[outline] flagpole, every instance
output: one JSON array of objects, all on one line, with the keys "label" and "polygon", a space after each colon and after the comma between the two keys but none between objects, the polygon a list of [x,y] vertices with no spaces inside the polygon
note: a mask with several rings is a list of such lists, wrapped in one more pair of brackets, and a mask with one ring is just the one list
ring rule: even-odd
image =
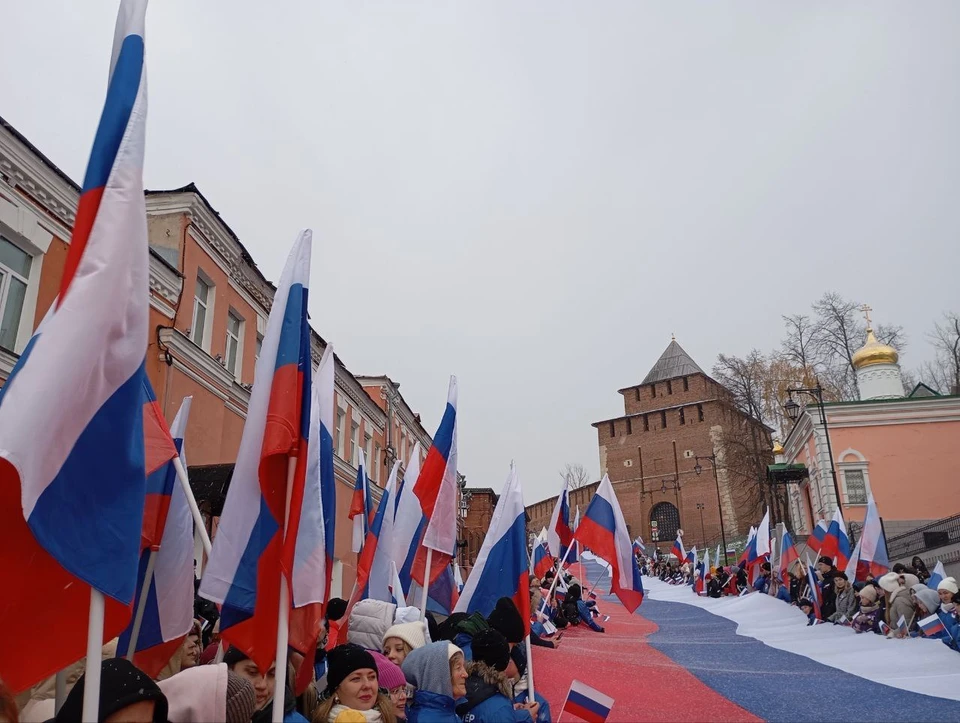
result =
[{"label": "flagpole", "polygon": [[[590,593],[592,593],[597,585],[605,576],[607,571],[606,568],[602,568],[602,572],[588,592],[587,595],[588,597]],[[611,568],[611,581],[612,579],[612,566]]]},{"label": "flagpole", "polygon": [[134,619],[130,638],[125,656],[128,661],[133,662],[135,652],[144,614],[149,591],[154,573],[157,550],[150,549],[143,582]]},{"label": "flagpole", "polygon": [[420,605],[421,611],[420,619],[425,621],[427,605],[432,561],[432,556],[433,548],[427,547],[427,552],[425,566],[425,570],[422,588]]},{"label": "flagpole", "polygon": [[[290,607],[289,590],[286,577],[281,569],[280,575],[279,608],[277,635],[277,643],[275,661],[275,689],[272,711],[272,723],[282,723],[284,716],[284,711],[287,669],[287,654],[289,635],[289,619]],[[286,492],[284,525],[282,540],[286,536],[289,519],[293,482],[296,470],[297,456],[288,458],[288,470]]]},{"label": "flagpole", "polygon": [[211,552],[212,545],[201,513],[189,483],[187,473],[178,454],[173,460],[177,475],[186,497],[195,524],[203,545],[205,553],[209,558]]},{"label": "flagpole", "polygon": [[528,632],[525,643],[527,659],[528,693],[527,699],[529,704],[535,702],[534,674],[533,669],[531,636]]},{"label": "flagpole", "polygon": [[85,664],[85,678],[81,720],[85,723],[96,723],[99,719],[99,705],[102,658],[105,604],[103,594],[95,588],[91,588],[88,624],[88,633]]},{"label": "flagpole", "polygon": [[539,613],[542,614],[546,607],[548,601],[553,594],[559,578],[562,574],[564,564],[569,556],[570,552],[573,548],[572,542],[567,548],[566,552],[560,563],[559,568],[553,579],[551,586],[549,589],[548,594],[544,599]]}]

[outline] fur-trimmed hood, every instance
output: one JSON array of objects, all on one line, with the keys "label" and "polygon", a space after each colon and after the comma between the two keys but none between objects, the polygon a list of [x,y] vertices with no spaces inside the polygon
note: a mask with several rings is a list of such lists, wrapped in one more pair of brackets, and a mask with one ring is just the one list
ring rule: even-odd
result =
[{"label": "fur-trimmed hood", "polygon": [[466,666],[469,676],[466,682],[466,700],[457,706],[457,714],[462,717],[490,699],[500,695],[508,702],[512,701],[512,686],[503,673],[485,663],[477,661],[469,661]]}]

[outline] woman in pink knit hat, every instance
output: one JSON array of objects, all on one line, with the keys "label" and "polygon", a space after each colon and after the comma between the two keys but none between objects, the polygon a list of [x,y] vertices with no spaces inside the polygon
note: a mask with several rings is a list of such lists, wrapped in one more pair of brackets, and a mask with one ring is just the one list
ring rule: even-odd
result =
[{"label": "woman in pink knit hat", "polygon": [[406,719],[405,709],[408,692],[407,681],[401,669],[382,654],[375,651],[371,651],[377,666],[379,683],[380,687],[388,691],[397,719],[402,720]]}]

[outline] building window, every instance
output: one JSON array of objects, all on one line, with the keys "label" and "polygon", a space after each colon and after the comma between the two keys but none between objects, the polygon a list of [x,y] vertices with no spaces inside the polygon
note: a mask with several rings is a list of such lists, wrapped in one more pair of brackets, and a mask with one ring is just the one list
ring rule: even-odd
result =
[{"label": "building window", "polygon": [[704,413],[702,405],[698,404],[697,407],[698,417],[698,421],[703,423],[704,419]]},{"label": "building window", "polygon": [[643,429],[645,432],[649,432],[650,430],[649,422],[649,418],[647,414],[643,414]]},{"label": "building window", "polygon": [[641,400],[640,388],[638,386],[635,390],[636,398],[637,402]]},{"label": "building window", "polygon": [[255,357],[255,362],[258,362],[261,354],[263,339],[263,334],[258,333],[256,338]]},{"label": "building window", "polygon": [[632,432],[632,420],[629,416],[626,419],[626,434],[631,436]]},{"label": "building window", "polygon": [[682,407],[679,411],[679,421],[680,425],[685,425],[685,413],[683,408]]},{"label": "building window", "polygon": [[668,379],[666,383],[667,387],[667,393],[668,395],[672,395],[673,391],[672,390],[672,381]]},{"label": "building window", "polygon": [[667,417],[666,412],[665,410],[660,412],[661,420],[661,428],[665,429],[666,427],[667,429]]},{"label": "building window", "polygon": [[847,496],[847,503],[854,505],[867,505],[867,493],[865,477],[863,470],[845,470],[843,473]]},{"label": "building window", "polygon": [[380,481],[381,455],[382,449],[380,443],[375,444],[374,452],[373,467],[375,471],[375,481],[379,483]]},{"label": "building window", "polygon": [[12,351],[15,349],[32,260],[31,256],[5,238],[0,237],[0,346]]},{"label": "building window", "polygon": [[616,436],[616,431],[615,424],[614,420],[609,423],[609,436],[612,438]]},{"label": "building window", "polygon": [[656,387],[655,383],[651,383],[650,386],[651,398],[656,398]]},{"label": "building window", "polygon": [[[373,448],[373,438],[369,433],[365,433],[364,438],[364,451],[368,468],[375,467],[374,463]],[[368,469],[368,475],[377,481],[375,469]]]},{"label": "building window", "polygon": [[211,293],[212,285],[198,275],[196,280],[194,306],[190,337],[193,342],[199,346],[204,347],[206,329],[208,322],[209,309],[211,300]]},{"label": "building window", "polygon": [[682,381],[683,383],[683,391],[689,391],[688,377],[683,377]]},{"label": "building window", "polygon": [[344,410],[338,407],[337,412],[335,432],[335,444],[336,454],[342,459],[344,459],[344,442],[343,427],[345,416]]},{"label": "building window", "polygon": [[351,421],[350,449],[348,458],[354,466],[358,465],[359,435],[359,425],[357,422]]},{"label": "building window", "polygon": [[232,311],[228,312],[225,353],[225,365],[228,371],[229,371],[239,378],[240,368],[241,341],[244,322]]}]

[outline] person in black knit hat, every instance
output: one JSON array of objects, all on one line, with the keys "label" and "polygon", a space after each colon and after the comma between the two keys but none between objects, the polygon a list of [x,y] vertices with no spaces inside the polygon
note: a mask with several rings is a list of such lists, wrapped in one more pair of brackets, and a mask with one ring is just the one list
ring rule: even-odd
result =
[{"label": "person in black knit hat", "polygon": [[465,723],[478,723],[482,721],[504,720],[531,721],[536,720],[539,704],[525,705],[515,711],[512,699],[512,686],[505,673],[510,661],[510,646],[503,634],[491,627],[476,634],[472,642],[473,660],[467,664],[466,701],[457,706],[456,712]]},{"label": "person in black knit hat", "polygon": [[[102,661],[98,720],[103,721],[112,716],[114,720],[135,721],[151,721],[162,723],[167,722],[168,706],[166,697],[154,681],[124,658],[113,658]],[[77,681],[54,720],[58,723],[81,720],[82,707],[86,675],[84,673]]]},{"label": "person in black knit hat", "polygon": [[525,629],[524,622],[513,600],[507,597],[502,597],[497,601],[495,609],[490,614],[487,620],[490,627],[498,631],[504,636],[511,647],[525,639]]},{"label": "person in black knit hat", "polygon": [[374,658],[369,651],[356,644],[348,643],[334,648],[327,654],[327,682],[322,701],[313,716],[313,720],[322,723],[336,720],[343,712],[353,711],[361,713],[368,723],[395,723],[396,718],[390,697],[379,690],[378,669]]}]

